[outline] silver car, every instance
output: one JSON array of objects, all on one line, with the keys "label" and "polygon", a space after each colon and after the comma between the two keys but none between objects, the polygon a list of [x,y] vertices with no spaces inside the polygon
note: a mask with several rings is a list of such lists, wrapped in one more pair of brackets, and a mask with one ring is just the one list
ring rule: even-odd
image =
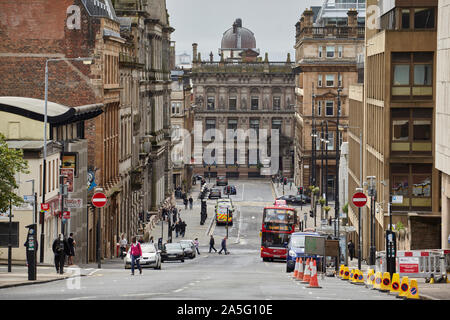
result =
[{"label": "silver car", "polygon": [[[160,253],[161,251],[156,248],[154,244],[150,243],[141,243],[142,252],[142,256],[140,259],[140,265],[143,267],[152,267],[155,269],[161,269],[161,257]],[[124,260],[125,269],[131,269],[131,256],[130,249],[127,254]]]}]

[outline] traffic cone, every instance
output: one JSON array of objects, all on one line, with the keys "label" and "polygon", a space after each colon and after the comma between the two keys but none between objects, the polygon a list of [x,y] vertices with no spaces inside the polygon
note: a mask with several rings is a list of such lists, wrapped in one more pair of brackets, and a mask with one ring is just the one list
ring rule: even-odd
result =
[{"label": "traffic cone", "polygon": [[305,265],[305,270],[303,279],[302,283],[309,283],[311,276],[310,263],[310,259],[308,258]]},{"label": "traffic cone", "polygon": [[302,281],[303,279],[304,274],[303,267],[303,262],[302,258],[300,258],[299,263],[299,268],[296,280],[298,280]]},{"label": "traffic cone", "polygon": [[358,270],[358,278],[355,284],[360,285],[364,285],[364,276],[361,270]]},{"label": "traffic cone", "polygon": [[372,289],[375,289],[380,290],[381,288],[382,276],[381,272],[376,272],[375,277],[375,281],[373,286]]},{"label": "traffic cone", "polygon": [[400,291],[400,278],[398,273],[394,273],[392,279],[391,286],[389,294],[398,295]]},{"label": "traffic cone", "polygon": [[349,282],[352,283],[353,283],[353,278],[354,270],[353,268],[350,272],[349,278]]},{"label": "traffic cone", "polygon": [[403,276],[401,282],[399,296],[398,294],[397,298],[406,298],[408,294],[409,290],[409,281],[407,276]]},{"label": "traffic cone", "polygon": [[306,287],[308,288],[321,288],[318,283],[317,270],[316,260],[314,260],[311,274],[311,278],[310,281],[309,286]]},{"label": "traffic cone", "polygon": [[346,267],[342,264],[341,264],[339,272],[338,277],[342,279],[344,272],[344,267]]},{"label": "traffic cone", "polygon": [[349,280],[349,269],[346,265],[344,268],[344,274],[342,279],[340,280]]},{"label": "traffic cone", "polygon": [[391,279],[390,278],[390,274],[389,272],[385,272],[383,275],[382,281],[380,287],[380,291],[385,292],[389,292],[390,290]]},{"label": "traffic cone", "polygon": [[296,259],[295,268],[293,276],[293,278],[296,278],[298,273],[298,266],[299,262],[297,257]]},{"label": "traffic cone", "polygon": [[420,299],[419,297],[419,293],[417,281],[416,279],[411,279],[410,287],[408,291],[408,293],[406,298],[409,299]]},{"label": "traffic cone", "polygon": [[372,288],[372,287],[374,283],[375,275],[374,276],[374,271],[373,269],[369,269],[368,271],[366,283],[365,282],[366,287],[371,288]]}]

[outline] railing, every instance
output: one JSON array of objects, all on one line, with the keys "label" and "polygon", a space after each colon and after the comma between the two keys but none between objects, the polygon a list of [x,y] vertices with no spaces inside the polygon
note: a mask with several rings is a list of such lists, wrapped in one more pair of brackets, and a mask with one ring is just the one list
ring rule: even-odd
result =
[{"label": "railing", "polygon": [[245,72],[263,72],[268,69],[269,72],[292,73],[293,63],[281,62],[271,62],[267,63],[263,62],[238,62],[240,63],[232,62],[217,62],[203,61],[200,63],[194,63],[193,68],[193,72],[234,72],[238,73]]},{"label": "railing", "polygon": [[327,38],[331,37],[338,38],[358,38],[360,39],[365,37],[365,27],[343,27],[330,26],[326,27],[305,27],[297,33],[297,37]]}]

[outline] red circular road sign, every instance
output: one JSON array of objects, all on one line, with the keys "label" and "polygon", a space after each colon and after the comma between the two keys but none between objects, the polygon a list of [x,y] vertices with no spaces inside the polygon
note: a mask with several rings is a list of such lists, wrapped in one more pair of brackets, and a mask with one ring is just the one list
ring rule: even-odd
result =
[{"label": "red circular road sign", "polygon": [[50,207],[49,203],[41,203],[41,210],[44,211],[48,211]]},{"label": "red circular road sign", "polygon": [[105,206],[107,202],[107,198],[105,194],[101,192],[97,192],[99,193],[95,193],[92,198],[92,203],[95,207],[100,208],[104,207]]},{"label": "red circular road sign", "polygon": [[352,200],[353,204],[357,207],[362,207],[366,205],[367,201],[367,197],[364,193],[358,192],[353,195]]}]

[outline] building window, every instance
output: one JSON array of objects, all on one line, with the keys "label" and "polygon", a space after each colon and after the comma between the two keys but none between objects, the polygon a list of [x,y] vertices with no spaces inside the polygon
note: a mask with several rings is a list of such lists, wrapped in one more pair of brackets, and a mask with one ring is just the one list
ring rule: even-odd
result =
[{"label": "building window", "polygon": [[251,131],[253,131],[250,136],[255,133],[257,138],[259,135],[259,119],[250,119],[250,127]]},{"label": "building window", "polygon": [[273,110],[280,110],[281,108],[281,97],[277,96],[276,96],[274,97],[273,98]]},{"label": "building window", "polygon": [[432,151],[432,122],[433,112],[431,108],[397,108],[395,109],[391,109],[392,123],[392,138],[391,149],[393,154],[407,154],[411,153],[430,154]]},{"label": "building window", "polygon": [[318,78],[318,87],[322,87],[323,78],[321,73],[320,75],[319,73]]},{"label": "building window", "polygon": [[215,129],[216,127],[216,120],[214,119],[206,119],[206,125],[205,129],[207,130],[211,129]]},{"label": "building window", "polygon": [[328,132],[328,136],[327,140],[329,141],[327,145],[328,152],[329,151],[330,151],[334,150],[334,146],[335,142],[334,137],[334,133],[333,131],[329,132],[331,131]]},{"label": "building window", "polygon": [[251,99],[251,110],[258,110],[259,108],[259,97],[255,96],[252,96]]},{"label": "building window", "polygon": [[317,103],[317,114],[318,116],[322,116],[322,101],[319,100]]},{"label": "building window", "polygon": [[433,63],[434,53],[430,52],[418,52],[414,53],[406,52],[401,53],[392,53],[392,73],[393,71],[392,96],[392,100],[409,100],[413,99],[424,100],[430,100],[433,96],[433,83],[432,79],[433,75]]},{"label": "building window", "polygon": [[278,130],[279,132],[279,134],[281,134],[282,120],[280,119],[272,119],[272,130]]},{"label": "building window", "polygon": [[207,110],[214,110],[215,108],[215,97],[211,96],[208,96],[207,99]]},{"label": "building window", "polygon": [[325,104],[325,115],[328,116],[333,116],[334,114],[334,101],[326,101]]},{"label": "building window", "polygon": [[233,135],[234,136],[234,140],[237,140],[236,130],[238,129],[238,120],[236,119],[228,119],[227,128],[227,130],[229,130],[227,135],[227,139],[233,139]]},{"label": "building window", "polygon": [[230,97],[229,100],[229,110],[236,110],[237,106],[237,98],[235,97]]},{"label": "building window", "polygon": [[323,52],[323,46],[319,46],[318,55],[319,58],[322,58]]},{"label": "building window", "polygon": [[432,205],[431,201],[432,193],[432,164],[391,164],[391,195],[403,195],[403,202],[400,204],[392,204],[392,211],[407,211],[411,210],[426,211],[430,211]]},{"label": "building window", "polygon": [[334,87],[334,83],[335,77],[334,75],[326,75],[326,86],[329,87]]},{"label": "building window", "polygon": [[401,22],[401,28],[404,29],[410,29],[410,9],[402,9],[401,12],[402,17]]},{"label": "building window", "polygon": [[435,12],[434,8],[418,8],[414,9],[414,28],[417,29],[434,29],[435,25]]},{"label": "building window", "polygon": [[326,49],[326,57],[329,58],[334,58],[335,56],[335,47],[333,46],[327,46]]},{"label": "building window", "polygon": [[338,77],[338,87],[342,87],[343,85],[343,79],[342,74],[339,74]]},{"label": "building window", "polygon": [[343,57],[343,46],[338,46],[338,57],[341,58]]}]

